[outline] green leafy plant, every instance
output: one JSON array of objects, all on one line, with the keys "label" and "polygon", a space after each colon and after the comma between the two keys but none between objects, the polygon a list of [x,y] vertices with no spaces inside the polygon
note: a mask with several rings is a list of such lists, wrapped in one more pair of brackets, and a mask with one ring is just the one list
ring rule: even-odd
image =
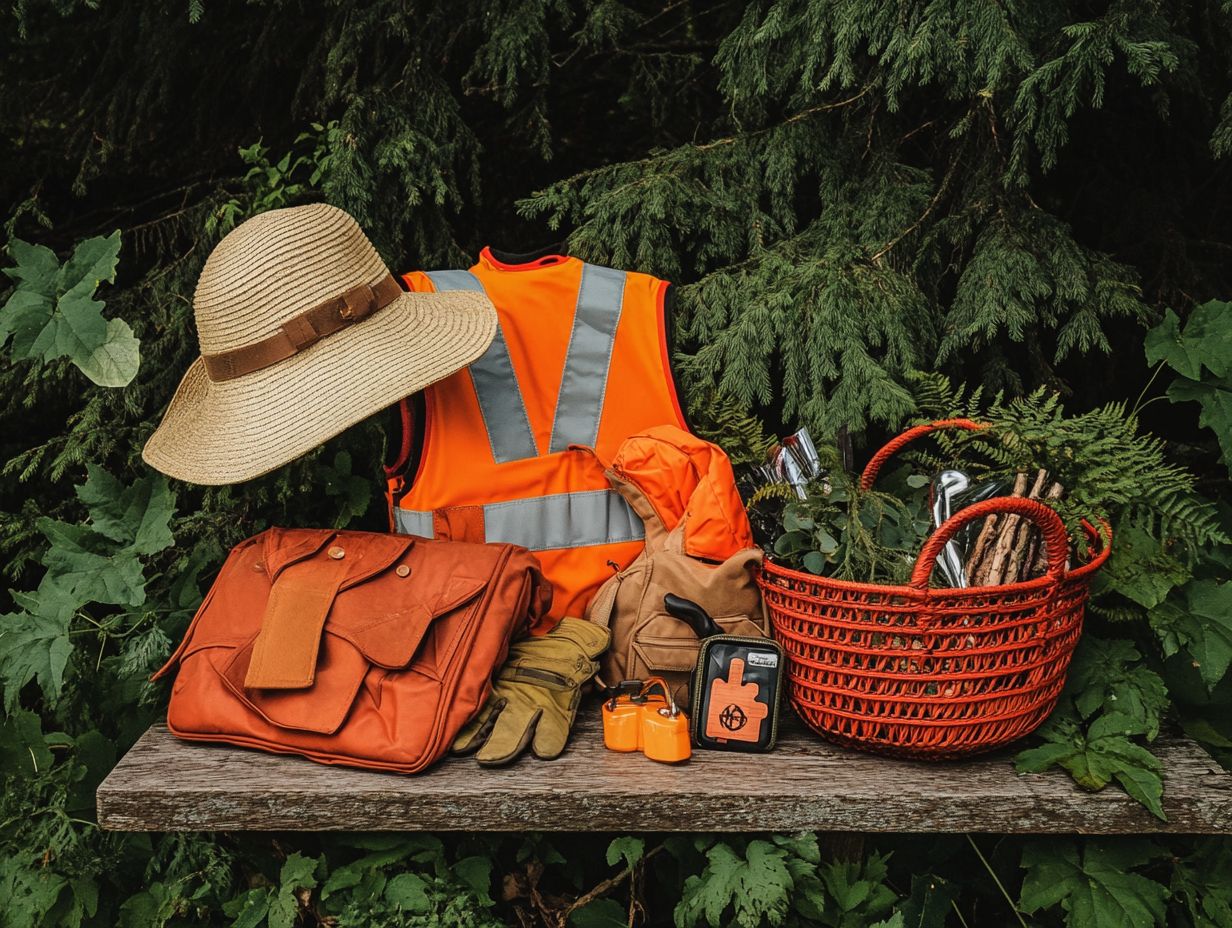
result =
[{"label": "green leafy plant", "polygon": [[69,259],[62,265],[50,248],[13,239],[6,250],[16,264],[3,272],[17,284],[0,310],[0,348],[7,342],[13,360],[39,360],[47,362],[60,358],[69,358],[91,381],[102,386],[119,387],[130,384],[139,367],[139,342],[128,323],[120,319],[106,319],[102,314],[105,304],[94,296],[100,283],[114,283],[120,248],[119,230],[108,236],[91,238],[78,243]]},{"label": "green leafy plant", "polygon": [[1197,402],[1201,407],[1200,424],[1210,429],[1218,440],[1224,462],[1232,474],[1232,303],[1211,301],[1195,307],[1182,327],[1178,317],[1171,309],[1167,310],[1163,321],[1147,334],[1145,345],[1148,362],[1167,366],[1176,376],[1166,393],[1172,403]]},{"label": "green leafy plant", "polygon": [[889,492],[861,489],[856,480],[839,468],[831,471],[827,477],[811,483],[805,500],[792,499],[785,504],[781,517],[782,530],[772,546],[775,557],[784,563],[820,575],[863,582],[902,583],[907,579],[930,524],[923,519],[918,499],[903,499]]}]

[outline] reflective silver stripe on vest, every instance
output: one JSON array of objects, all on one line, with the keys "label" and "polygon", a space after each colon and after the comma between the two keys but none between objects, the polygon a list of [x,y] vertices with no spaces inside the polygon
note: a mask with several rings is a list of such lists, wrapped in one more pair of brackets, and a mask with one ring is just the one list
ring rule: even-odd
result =
[{"label": "reflective silver stripe on vest", "polygon": [[[643,540],[645,531],[642,522],[622,497],[611,489],[544,496],[484,505],[485,541],[521,545],[533,551],[591,546]],[[398,531],[432,537],[433,517],[431,512],[397,509],[395,515]]]},{"label": "reflective silver stripe on vest", "polygon": [[433,512],[408,510],[400,508],[394,508],[396,532],[432,539],[435,535]]},{"label": "reflective silver stripe on vest", "polygon": [[556,408],[549,451],[553,453],[567,450],[573,443],[593,448],[597,439],[617,327],[622,311],[626,277],[625,272],[584,263],[571,335]]},{"label": "reflective silver stripe on vest", "polygon": [[[498,324],[495,338],[485,353],[469,367],[493,456],[497,464],[538,456],[521,391],[514,372],[502,329]],[[427,272],[438,292],[450,290],[469,290],[484,293],[483,285],[476,276],[468,271],[447,270]]]}]

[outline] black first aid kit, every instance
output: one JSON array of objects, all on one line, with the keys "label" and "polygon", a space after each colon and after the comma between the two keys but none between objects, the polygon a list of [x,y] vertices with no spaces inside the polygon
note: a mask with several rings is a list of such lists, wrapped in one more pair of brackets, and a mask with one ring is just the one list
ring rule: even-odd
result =
[{"label": "black first aid kit", "polygon": [[724,634],[713,618],[694,602],[669,594],[664,597],[665,611],[692,627],[701,642],[698,660],[690,682],[691,732],[694,743],[703,748],[748,752],[765,752],[773,749],[776,739],[782,675],[785,664],[782,648],[774,640]]}]

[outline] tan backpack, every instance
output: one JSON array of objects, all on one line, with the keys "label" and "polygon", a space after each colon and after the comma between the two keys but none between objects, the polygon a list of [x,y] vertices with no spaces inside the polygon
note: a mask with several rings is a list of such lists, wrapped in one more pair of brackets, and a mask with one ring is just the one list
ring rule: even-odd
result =
[{"label": "tan backpack", "polygon": [[645,523],[646,549],[631,565],[604,583],[587,609],[586,618],[611,630],[613,642],[601,661],[600,680],[605,686],[658,674],[668,681],[679,704],[687,706],[689,674],[696,665],[700,643],[691,627],[665,612],[664,595],[670,593],[699,604],[727,634],[767,638],[768,624],[755,578],[763,552],[752,544],[752,535],[727,457],[720,449],[671,426],[660,426],[626,440],[607,474],[609,480]]}]

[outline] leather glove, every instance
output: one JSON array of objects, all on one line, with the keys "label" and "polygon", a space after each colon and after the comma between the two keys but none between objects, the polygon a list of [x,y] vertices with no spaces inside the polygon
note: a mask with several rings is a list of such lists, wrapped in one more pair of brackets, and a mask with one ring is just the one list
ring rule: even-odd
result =
[{"label": "leather glove", "polygon": [[455,754],[475,753],[479,765],[496,766],[511,762],[529,746],[537,758],[552,759],[563,753],[579,702],[583,684],[599,670],[595,658],[605,651],[611,639],[607,628],[580,619],[565,618],[548,634],[515,642],[493,685],[493,689],[479,714],[459,733],[452,746]]}]

